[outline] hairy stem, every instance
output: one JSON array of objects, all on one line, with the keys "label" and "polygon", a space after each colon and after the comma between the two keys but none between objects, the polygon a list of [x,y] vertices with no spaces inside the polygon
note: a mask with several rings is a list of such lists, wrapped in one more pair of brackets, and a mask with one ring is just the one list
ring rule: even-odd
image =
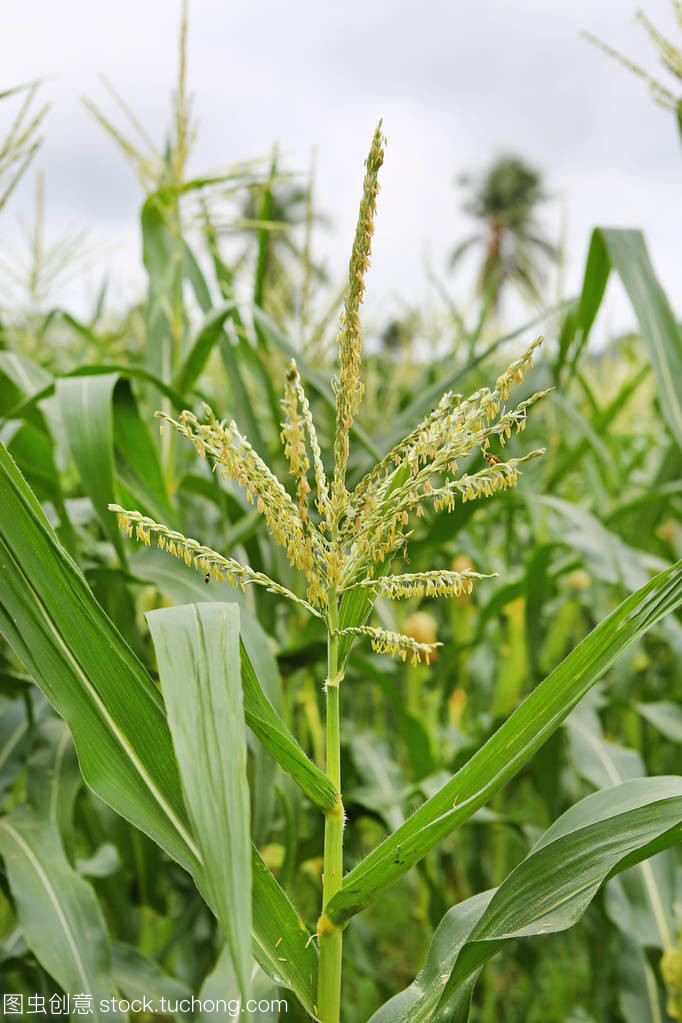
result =
[{"label": "hairy stem", "polygon": [[[340,1017],[341,967],[342,951],[342,930],[326,917],[326,907],[330,900],[342,887],[342,860],[344,813],[340,795],[336,805],[326,816],[324,847],[323,899],[322,912],[318,925],[320,948],[318,999],[317,1014],[324,1023],[339,1023]],[[336,590],[332,589],[329,594],[328,633],[327,721],[326,726],[326,772],[340,794],[341,790],[340,765],[340,741],[339,692],[341,677],[338,662],[338,606]]]}]

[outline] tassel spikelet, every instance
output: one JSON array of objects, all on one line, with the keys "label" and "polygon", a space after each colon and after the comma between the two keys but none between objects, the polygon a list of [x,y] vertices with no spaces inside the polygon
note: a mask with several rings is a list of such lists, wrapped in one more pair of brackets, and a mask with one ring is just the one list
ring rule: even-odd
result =
[{"label": "tassel spikelet", "polygon": [[430,597],[467,596],[471,594],[475,581],[496,577],[497,573],[486,575],[468,569],[462,572],[433,570],[420,573],[382,576],[376,579],[369,578],[358,581],[356,586],[373,590],[376,599],[385,595],[391,599],[400,599],[425,596]]},{"label": "tassel spikelet", "polygon": [[156,537],[157,546],[183,560],[188,565],[220,581],[226,581],[233,586],[239,586],[243,591],[248,584],[261,585],[270,592],[287,598],[318,617],[323,617],[316,608],[267,576],[220,554],[192,539],[136,511],[127,510],[115,504],[111,504],[107,507],[117,515],[119,527],[130,536],[135,532],[136,539],[150,546],[152,536]]},{"label": "tassel spikelet", "polygon": [[[409,574],[384,574],[397,554],[404,554],[414,523],[428,509],[452,511],[456,504],[487,497],[517,484],[522,464],[544,452],[532,451],[520,457],[504,459],[502,449],[513,431],[523,431],[529,409],[547,392],[538,392],[509,410],[504,406],[514,385],[521,382],[542,339],[538,339],[498,377],[494,388],[481,388],[469,396],[447,391],[432,411],[362,478],[351,494],[345,489],[350,432],[362,395],[359,309],[363,298],[374,225],[379,169],[383,160],[383,138],[379,124],[368,157],[338,341],[339,374],[333,385],[336,401],[333,478],[329,484],[310,407],[295,360],[289,364],[282,403],[281,439],[296,493],[293,498],[233,422],[219,420],[206,404],[201,419],[192,411],[183,411],[177,419],[159,411],[156,415],[192,442],[200,455],[210,459],[216,471],[245,489],[247,498],[264,517],[275,542],[284,548],[291,564],[303,573],[307,586],[307,600],[273,580],[138,513],[112,505],[122,527],[146,544],[154,535],[159,546],[204,572],[239,586],[255,584],[292,601],[326,621],[329,634],[369,638],[375,650],[418,661],[428,660],[437,645],[367,626],[338,630],[338,596],[360,587],[374,600],[448,596],[467,599],[477,581],[491,577],[466,568],[461,571],[432,570]],[[478,454],[487,460],[483,468],[464,474],[458,466],[463,459]]]},{"label": "tassel spikelet", "polygon": [[324,604],[324,592],[317,574],[317,566],[324,557],[324,540],[319,533],[307,530],[296,505],[281,483],[239,431],[234,422],[218,421],[210,407],[204,404],[206,422],[201,423],[192,412],[184,410],[177,421],[165,413],[156,412],[156,416],[169,423],[179,432],[191,440],[202,457],[209,455],[224,477],[232,479],[246,490],[247,498],[264,516],[276,543],[284,548],[291,564],[304,573],[309,585],[309,595],[314,603]]},{"label": "tassel spikelet", "polygon": [[296,373],[295,364],[289,368],[284,397],[281,402],[284,414],[284,421],[281,425],[281,439],[284,446],[284,453],[289,463],[290,471],[297,481],[298,510],[300,518],[305,527],[308,522],[308,496],[310,489],[307,476],[310,464],[307,452],[305,422],[302,412],[299,408],[299,394],[294,384]]},{"label": "tassel spikelet", "polygon": [[334,518],[338,520],[344,512],[347,501],[345,486],[346,469],[349,455],[349,432],[362,397],[364,386],[360,378],[361,356],[361,341],[359,309],[364,297],[365,287],[364,277],[369,267],[378,189],[378,173],[384,158],[384,140],[380,122],[375,132],[366,164],[366,170],[355,237],[349,265],[349,277],[340,324],[341,328],[338,338],[339,362],[339,377],[333,384],[336,400],[336,429],[334,447],[335,468],[332,491],[332,505]]},{"label": "tassel spikelet", "polygon": [[384,653],[398,657],[404,661],[409,657],[411,663],[429,663],[440,643],[421,643],[409,636],[399,633],[364,626],[362,627],[350,627],[339,630],[337,634],[343,636],[365,637],[370,639],[372,648],[378,653]]},{"label": "tassel spikelet", "polygon": [[317,511],[326,523],[331,513],[327,478],[324,471],[320,446],[310,407],[295,361],[292,358],[287,374],[287,381],[282,405],[285,415],[281,436],[292,474],[298,479],[299,512],[303,521],[307,523],[307,496],[310,491],[307,476],[310,465],[307,453],[307,444],[311,451],[317,495],[316,502]]},{"label": "tassel spikelet", "polygon": [[308,436],[308,440],[312,454],[314,472],[317,494],[316,504],[319,513],[325,522],[329,522],[331,515],[331,510],[327,477],[324,471],[321,450],[308,399],[305,393],[295,361],[292,360],[288,376],[288,380],[295,390],[300,405]]},{"label": "tassel spikelet", "polygon": [[[609,45],[589,32],[583,31],[582,35],[611,57],[615,58],[620,64],[645,81],[654,99],[658,104],[678,115],[680,107],[680,96],[665,84],[648,73],[643,67],[631,60]],[[682,82],[682,49],[664,36],[650,21],[643,11],[638,10],[634,19],[640,22],[646,30],[651,40],[657,48],[659,57],[666,70]],[[681,29],[682,27],[682,3],[678,0],[673,0],[673,13]]]}]

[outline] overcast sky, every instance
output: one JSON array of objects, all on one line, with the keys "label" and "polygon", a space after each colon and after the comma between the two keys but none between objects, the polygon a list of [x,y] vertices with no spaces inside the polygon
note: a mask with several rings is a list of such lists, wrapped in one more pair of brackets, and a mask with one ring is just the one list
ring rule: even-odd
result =
[{"label": "overcast sky", "polygon": [[[289,168],[305,170],[316,150],[318,206],[332,218],[333,230],[318,235],[318,251],[339,280],[347,263],[361,185],[362,165],[375,124],[381,115],[388,139],[368,300],[369,314],[377,323],[400,309],[401,300],[419,302],[425,293],[425,257],[441,273],[449,250],[471,229],[453,181],[458,173],[482,168],[498,151],[516,152],[540,168],[556,201],[547,205],[547,223],[557,235],[563,202],[568,217],[566,290],[578,290],[591,228],[596,224],[642,227],[655,264],[676,310],[680,313],[682,153],[673,118],[654,104],[642,83],[579,37],[586,28],[655,71],[657,59],[644,30],[633,22],[636,0],[428,0],[415,4],[367,0],[338,3],[191,0],[188,73],[200,130],[192,169],[202,171],[265,153],[277,142]],[[169,94],[176,76],[179,0],[118,0],[115,5],[89,0],[26,0],[3,8],[0,89],[40,76],[52,76],[42,90],[52,104],[37,165],[45,171],[48,233],[58,234],[68,224],[89,226],[93,239],[109,248],[100,259],[113,268],[119,294],[135,295],[142,279],[137,221],[141,192],[131,169],[81,104],[85,94],[113,115],[115,109],[98,76],[104,74],[134,109],[153,137],[161,144],[169,123]],[[26,181],[3,216],[0,232],[13,235],[17,215],[30,216],[33,185]],[[647,14],[670,37],[678,35],[669,0],[645,0]],[[616,293],[611,299],[612,325],[625,326],[631,318],[625,300]],[[466,294],[470,280],[448,278],[455,294]],[[98,268],[77,287],[94,289]]]}]

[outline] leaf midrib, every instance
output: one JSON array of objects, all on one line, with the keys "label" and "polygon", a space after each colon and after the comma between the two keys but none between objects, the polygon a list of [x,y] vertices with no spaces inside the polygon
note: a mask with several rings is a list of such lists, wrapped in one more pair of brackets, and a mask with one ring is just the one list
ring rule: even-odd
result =
[{"label": "leaf midrib", "polygon": [[13,839],[23,852],[38,876],[53,906],[64,931],[72,956],[84,985],[83,990],[87,992],[92,992],[96,990],[95,985],[90,982],[83,962],[81,958],[68,920],[55,891],[37,858],[28,844],[7,820],[3,820],[0,824]]}]

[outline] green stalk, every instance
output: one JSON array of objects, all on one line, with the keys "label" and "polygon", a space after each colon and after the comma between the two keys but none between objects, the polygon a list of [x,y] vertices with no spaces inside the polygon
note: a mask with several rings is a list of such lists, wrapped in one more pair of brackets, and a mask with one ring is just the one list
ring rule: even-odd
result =
[{"label": "green stalk", "polygon": [[[344,813],[340,794],[336,805],[326,816],[325,823],[322,914],[318,923],[320,950],[317,1015],[325,1023],[340,1023],[341,964],[342,956],[342,929],[330,921],[326,914],[326,907],[331,899],[342,887],[342,860]],[[340,726],[339,691],[342,675],[339,671],[338,660],[338,608],[336,590],[332,589],[329,595],[328,640],[327,714],[326,731],[326,773],[340,793]]]}]

